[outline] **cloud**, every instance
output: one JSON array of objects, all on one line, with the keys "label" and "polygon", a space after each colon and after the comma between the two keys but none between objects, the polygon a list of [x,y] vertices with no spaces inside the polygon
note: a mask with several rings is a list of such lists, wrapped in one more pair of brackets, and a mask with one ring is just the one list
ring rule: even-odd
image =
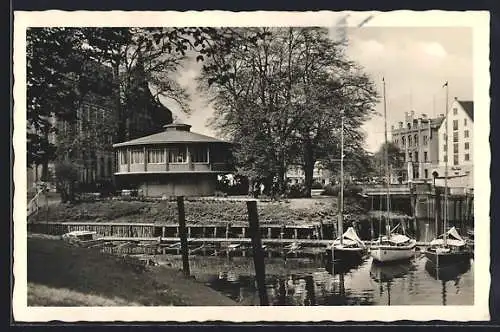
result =
[{"label": "cloud", "polygon": [[430,42],[432,43],[420,43],[420,46],[425,54],[436,57],[441,58],[447,57],[447,53],[443,46],[439,43],[435,42]]}]

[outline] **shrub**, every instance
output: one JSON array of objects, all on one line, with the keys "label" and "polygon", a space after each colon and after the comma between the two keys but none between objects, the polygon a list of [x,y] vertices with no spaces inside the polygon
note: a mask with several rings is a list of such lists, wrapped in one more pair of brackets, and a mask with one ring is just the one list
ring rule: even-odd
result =
[{"label": "shrub", "polygon": [[285,196],[288,198],[300,198],[307,197],[307,190],[304,184],[292,184],[292,185],[288,185],[286,189]]},{"label": "shrub", "polygon": [[[358,196],[358,194],[362,192],[362,187],[358,185],[348,185],[344,187],[344,196],[347,197],[353,197]],[[339,185],[330,185],[330,184],[326,186],[321,194],[324,195],[333,196],[337,196],[339,195],[340,187]]]},{"label": "shrub", "polygon": [[311,189],[323,189],[323,185],[319,182],[316,181],[312,183]]}]

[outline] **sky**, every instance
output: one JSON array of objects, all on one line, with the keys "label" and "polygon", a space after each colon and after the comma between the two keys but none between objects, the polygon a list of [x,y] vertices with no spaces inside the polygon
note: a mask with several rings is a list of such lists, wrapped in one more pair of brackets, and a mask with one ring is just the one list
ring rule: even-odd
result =
[{"label": "sky", "polygon": [[[445,90],[442,86],[447,80],[449,84],[449,101],[456,97],[460,100],[472,100],[473,95],[472,46],[472,28],[444,27],[361,27],[347,29],[348,45],[346,51],[348,58],[358,63],[373,79],[381,96],[383,92],[382,77],[386,83],[387,122],[390,137],[390,127],[403,120],[405,112],[415,111],[415,115],[427,114],[430,118],[445,112],[446,105]],[[177,81],[188,90],[191,96],[190,106],[193,111],[188,115],[182,113],[174,102],[162,98],[163,103],[171,109],[177,121],[192,124],[192,131],[211,136],[217,136],[216,132],[209,126],[208,121],[212,116],[213,110],[204,98],[197,92],[195,79],[202,65],[192,60],[187,62],[175,74]],[[362,125],[366,135],[366,149],[374,153],[384,141],[384,127],[382,98],[376,109],[379,114]],[[330,37],[338,38],[336,32],[332,28]]]}]

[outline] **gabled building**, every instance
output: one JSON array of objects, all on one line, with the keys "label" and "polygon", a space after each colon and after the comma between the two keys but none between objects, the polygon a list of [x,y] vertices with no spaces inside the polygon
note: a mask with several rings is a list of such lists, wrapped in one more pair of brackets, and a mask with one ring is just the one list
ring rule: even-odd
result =
[{"label": "gabled building", "polygon": [[439,165],[436,170],[438,177],[444,177],[446,164],[448,165],[449,187],[456,187],[473,188],[473,145],[474,105],[473,101],[466,101],[455,98],[451,104],[446,115],[448,121],[443,121],[439,129],[440,144],[439,145]]}]

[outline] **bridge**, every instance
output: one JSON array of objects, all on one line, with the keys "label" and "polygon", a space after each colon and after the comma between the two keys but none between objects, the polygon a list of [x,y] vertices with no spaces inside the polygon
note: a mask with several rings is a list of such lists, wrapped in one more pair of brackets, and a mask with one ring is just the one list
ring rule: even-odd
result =
[{"label": "bridge", "polygon": [[[363,185],[363,194],[369,196],[378,196],[387,194],[387,189],[386,185],[377,184],[375,185]],[[409,196],[411,192],[409,184],[389,184],[389,195],[399,195],[404,196],[408,195]]]}]

